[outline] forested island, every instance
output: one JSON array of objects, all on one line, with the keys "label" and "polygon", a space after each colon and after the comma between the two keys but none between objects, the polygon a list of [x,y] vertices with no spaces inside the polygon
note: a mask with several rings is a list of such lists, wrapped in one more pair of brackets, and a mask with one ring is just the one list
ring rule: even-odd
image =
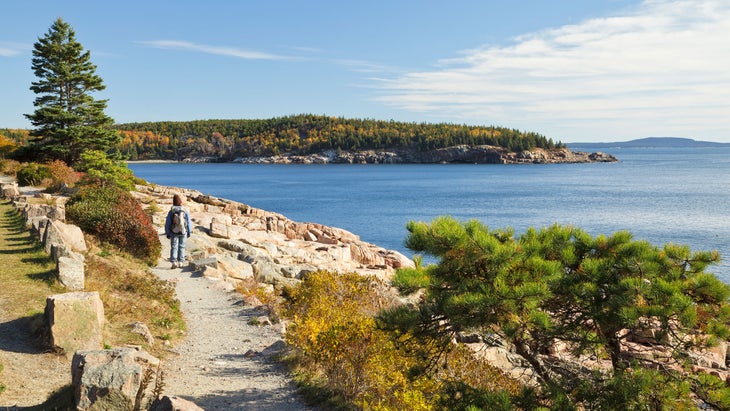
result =
[{"label": "forested island", "polygon": [[573,153],[562,143],[534,132],[528,132],[496,126],[475,126],[441,123],[413,123],[367,119],[351,119],[321,115],[302,114],[268,119],[206,120],[175,122],[152,122],[119,124],[114,127],[123,135],[119,151],[130,160],[164,160],[220,162],[240,161],[244,162],[303,163],[534,163],[616,161],[612,156]]},{"label": "forested island", "polygon": [[[474,126],[445,123],[414,123],[367,119],[352,119],[319,115],[304,114],[266,119],[167,121],[117,124],[112,127],[120,133],[121,141],[115,149],[123,158],[131,161],[158,160],[193,162],[291,163],[397,164],[402,163],[468,163],[491,164],[614,162],[617,158],[601,152],[591,153],[570,150],[565,144],[537,133],[495,126]],[[6,140],[9,151],[19,147],[29,147],[28,143],[34,140],[27,129],[0,129],[0,152]],[[24,158],[19,151],[16,156]]]}]

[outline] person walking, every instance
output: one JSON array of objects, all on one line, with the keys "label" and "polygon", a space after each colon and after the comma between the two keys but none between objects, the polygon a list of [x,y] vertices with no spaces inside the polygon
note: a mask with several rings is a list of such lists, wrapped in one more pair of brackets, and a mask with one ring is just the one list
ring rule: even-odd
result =
[{"label": "person walking", "polygon": [[182,268],[185,260],[185,247],[186,239],[190,237],[191,226],[189,214],[186,209],[182,206],[182,199],[177,193],[173,197],[173,205],[167,215],[165,225],[165,235],[171,242],[170,256],[171,268]]}]

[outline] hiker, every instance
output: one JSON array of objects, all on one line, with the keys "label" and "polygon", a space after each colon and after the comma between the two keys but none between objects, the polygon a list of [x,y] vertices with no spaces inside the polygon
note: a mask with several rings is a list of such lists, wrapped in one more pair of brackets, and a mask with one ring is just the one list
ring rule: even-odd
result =
[{"label": "hiker", "polygon": [[173,197],[173,205],[167,215],[165,225],[165,234],[167,238],[171,240],[170,261],[172,265],[171,268],[182,268],[185,260],[185,247],[186,239],[190,237],[190,229],[191,225],[190,221],[189,214],[182,206],[182,199],[177,193]]}]

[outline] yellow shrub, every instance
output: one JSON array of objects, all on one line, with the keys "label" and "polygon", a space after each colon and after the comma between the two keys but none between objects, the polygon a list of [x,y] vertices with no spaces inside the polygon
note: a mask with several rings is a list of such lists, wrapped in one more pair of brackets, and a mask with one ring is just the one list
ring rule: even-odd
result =
[{"label": "yellow shrub", "polygon": [[307,376],[309,385],[316,385],[340,398],[349,407],[371,410],[427,410],[440,409],[450,398],[444,396],[444,388],[455,383],[465,384],[473,389],[491,392],[507,392],[512,395],[519,393],[520,384],[486,362],[475,359],[468,349],[455,347],[438,365],[436,372],[429,375],[409,376],[409,371],[414,368],[424,368],[417,358],[399,350],[390,334],[376,326],[375,315],[395,303],[383,291],[385,287],[379,280],[358,275],[319,272],[308,276],[298,287],[288,291],[288,304],[284,313],[290,321],[285,337],[286,341],[299,351],[298,363],[301,375]]},{"label": "yellow shrub", "polygon": [[385,332],[376,328],[374,315],[389,303],[377,289],[382,285],[377,279],[363,277],[356,274],[340,274],[325,272],[319,272],[307,277],[300,286],[289,292],[290,304],[285,314],[292,320],[285,337],[289,344],[300,350],[302,356],[300,365],[306,368],[305,372],[313,377],[319,375],[324,377],[328,389],[342,396],[345,401],[364,409],[394,410],[398,409],[427,410],[431,408],[421,390],[414,387],[405,374],[414,360],[401,355]]}]

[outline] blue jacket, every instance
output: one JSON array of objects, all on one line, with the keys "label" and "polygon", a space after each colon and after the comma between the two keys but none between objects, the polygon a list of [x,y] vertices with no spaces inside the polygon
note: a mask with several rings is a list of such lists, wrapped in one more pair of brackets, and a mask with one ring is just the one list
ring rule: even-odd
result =
[{"label": "blue jacket", "polygon": [[184,212],[187,231],[186,235],[189,239],[190,235],[191,235],[192,227],[188,211],[181,206],[173,206],[168,213],[166,218],[165,227],[165,234],[167,238],[169,238],[174,235],[181,235],[178,233],[174,233],[172,230],[172,225],[173,213],[178,210],[182,210]]}]

